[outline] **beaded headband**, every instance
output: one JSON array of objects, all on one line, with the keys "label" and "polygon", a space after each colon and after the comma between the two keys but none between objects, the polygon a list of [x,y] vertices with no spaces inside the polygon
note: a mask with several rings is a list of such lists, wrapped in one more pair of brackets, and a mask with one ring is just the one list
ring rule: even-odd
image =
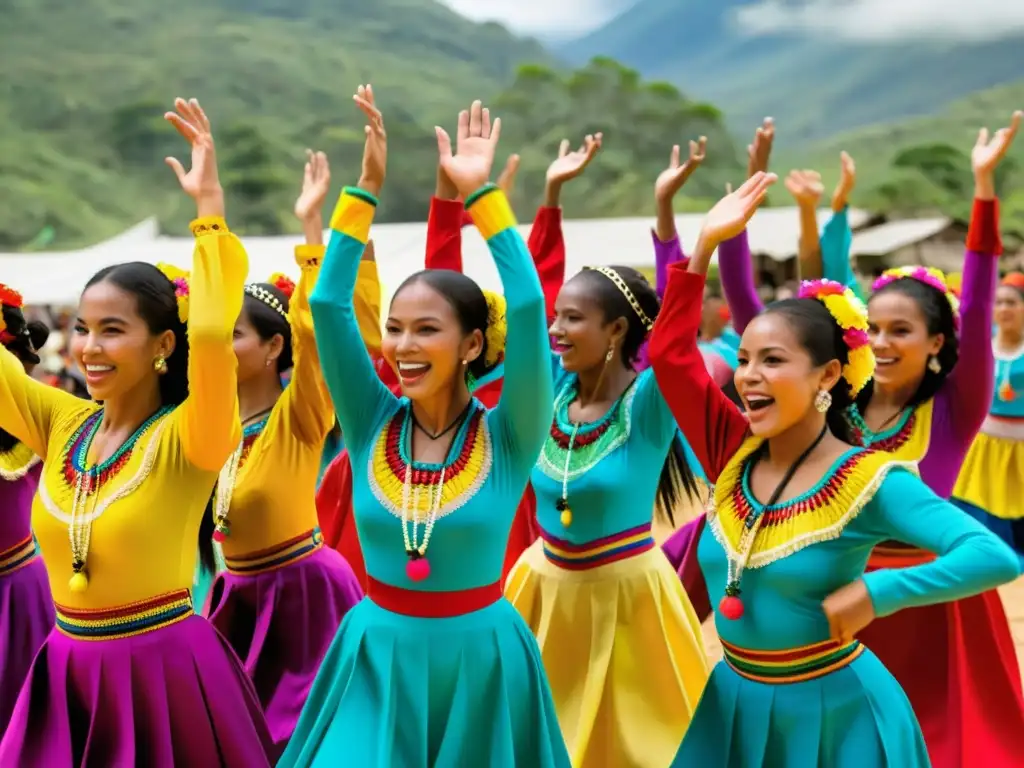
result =
[{"label": "beaded headband", "polygon": [[919,266],[906,266],[887,270],[873,283],[872,290],[877,291],[895,281],[901,279],[912,279],[936,289],[945,296],[951,308],[954,322],[954,328],[959,334],[960,324],[960,303],[955,293],[951,290],[943,273],[936,268]]},{"label": "beaded headband", "polygon": [[607,277],[613,283],[630,305],[645,327],[648,332],[653,328],[654,322],[644,311],[632,291],[618,272],[612,268],[601,266],[592,267],[588,266],[583,269],[597,272]]},{"label": "beaded headband", "polygon": [[166,263],[160,263],[155,266],[167,277],[174,287],[180,323],[187,324],[189,315],[190,286],[189,285],[190,275],[187,271]]},{"label": "beaded headband", "polygon": [[15,309],[21,309],[24,303],[21,294],[4,284],[0,283],[0,344],[6,345],[16,340],[16,337],[8,331],[2,312],[3,307]]},{"label": "beaded headband", "polygon": [[848,288],[837,282],[829,280],[816,280],[802,282],[798,297],[815,299],[823,304],[843,331],[843,340],[848,349],[848,362],[843,366],[842,375],[849,387],[852,398],[856,396],[874,375],[875,359],[867,332],[868,328],[867,310],[863,302]]},{"label": "beaded headband", "polygon": [[244,289],[245,294],[256,299],[276,312],[283,318],[288,319],[288,314],[287,310],[278,298],[272,293],[258,284],[247,284]]}]

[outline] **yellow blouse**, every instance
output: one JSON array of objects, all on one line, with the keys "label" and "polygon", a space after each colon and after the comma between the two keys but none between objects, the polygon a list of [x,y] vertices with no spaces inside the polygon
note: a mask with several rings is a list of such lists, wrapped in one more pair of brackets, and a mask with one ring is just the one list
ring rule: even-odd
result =
[{"label": "yellow blouse", "polygon": [[[72,592],[68,584],[73,572],[69,525],[77,482],[73,446],[100,406],[29,378],[17,358],[0,346],[0,425],[44,458],[44,469],[33,505],[32,525],[47,567],[54,603],[76,609],[111,608],[192,587],[200,522],[219,470],[238,442],[241,431],[237,400],[236,364],[231,335],[241,307],[248,260],[243,247],[221,218],[207,217],[191,224],[196,243],[190,284],[188,398],[177,408],[150,422],[132,448],[125,452],[79,509],[92,524],[86,565],[89,581],[85,592]],[[89,468],[95,464],[91,457],[79,457]]]},{"label": "yellow blouse", "polygon": [[[222,544],[223,555],[229,560],[251,556],[297,538],[317,526],[315,495],[324,442],[335,421],[333,406],[321,370],[308,298],[316,282],[325,246],[304,246],[296,247],[296,260],[301,268],[301,276],[290,306],[294,366],[290,382],[262,426],[249,427],[221,474],[218,494],[232,493],[227,515],[229,532]],[[380,294],[375,262],[362,261],[355,296],[355,308],[368,345],[375,343],[379,350],[381,335],[379,322]],[[221,506],[226,499],[217,498]]]}]

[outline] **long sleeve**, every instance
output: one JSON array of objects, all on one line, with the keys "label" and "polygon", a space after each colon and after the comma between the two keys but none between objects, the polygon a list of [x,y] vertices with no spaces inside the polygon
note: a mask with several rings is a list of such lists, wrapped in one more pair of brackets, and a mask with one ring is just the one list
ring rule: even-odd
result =
[{"label": "long sleeve", "polygon": [[428,216],[425,267],[429,269],[445,269],[462,272],[463,268],[461,247],[462,243],[461,229],[464,223],[465,210],[463,204],[456,200],[448,200],[432,197]]},{"label": "long sleeve", "polygon": [[903,569],[884,569],[870,572],[863,577],[878,617],[883,617],[905,608],[954,601],[994,588],[1017,578],[1021,566],[1011,549],[995,535],[953,505],[939,498],[918,478],[906,470],[892,470],[864,512],[869,516],[867,524],[877,536],[905,542],[937,554],[937,559],[932,562]]},{"label": "long sleeve", "polygon": [[322,444],[334,423],[334,415],[329,393],[323,376],[317,351],[313,320],[309,305],[309,296],[316,284],[325,250],[324,246],[301,245],[295,248],[295,259],[301,270],[301,275],[289,308],[294,366],[290,385],[281,396],[287,400],[291,432],[299,439],[309,444]]},{"label": "long sleeve", "polygon": [[668,277],[668,267],[673,264],[681,262],[688,265],[688,260],[682,249],[678,234],[674,235],[670,240],[664,242],[660,240],[655,230],[651,229],[651,233],[655,256],[655,286],[659,301],[664,298]]},{"label": "long sleeve", "polygon": [[380,355],[382,343],[381,320],[381,294],[377,267],[374,261],[360,260],[354,296],[354,306],[357,323],[366,347],[372,358]]},{"label": "long sleeve", "polygon": [[566,252],[562,224],[562,209],[558,207],[550,207],[540,206],[537,211],[529,236],[528,249],[533,258],[535,267],[540,280],[545,299],[546,317],[549,323],[554,320],[556,299],[565,279]]},{"label": "long sleeve", "polygon": [[708,480],[713,483],[748,433],[747,421],[711,378],[697,345],[697,335],[700,323],[704,280],[702,276],[690,273],[679,263],[670,266],[665,298],[650,339],[649,355],[659,387],[675,419],[705,471]]},{"label": "long sleeve", "polygon": [[945,411],[947,423],[964,445],[975,437],[989,410],[990,400],[987,394],[993,391],[995,365],[991,341],[991,326],[998,273],[998,257],[1002,249],[999,236],[998,200],[975,200],[968,234],[963,273],[960,312],[959,360],[943,384],[936,398],[936,407]]},{"label": "long sleeve", "polygon": [[376,198],[361,190],[347,187],[341,195],[331,220],[331,232],[320,277],[310,299],[318,349],[323,371],[346,444],[352,452],[359,450],[373,438],[372,430],[385,408],[392,402],[394,397],[381,381],[367,351],[354,310],[354,291],[362,255],[365,248],[376,207]]},{"label": "long sleeve", "polygon": [[554,394],[550,363],[550,349],[544,312],[544,296],[528,250],[517,230],[515,219],[504,193],[496,187],[489,186],[467,199],[467,209],[492,253],[503,287],[506,304],[507,332],[504,387],[497,406],[493,412],[496,439],[512,457],[514,464],[525,476],[536,460],[551,423]]},{"label": "long sleeve", "polygon": [[12,353],[0,344],[0,427],[28,446],[38,456],[46,458],[49,437],[64,419],[73,418],[95,408],[95,404],[81,399],[56,387],[50,387],[30,377],[25,371],[22,362]]},{"label": "long sleeve", "polygon": [[762,311],[763,306],[757,292],[753,274],[752,259],[746,229],[735,237],[722,243],[718,249],[718,262],[720,279],[736,332],[741,335],[750,321]]},{"label": "long sleeve", "polygon": [[700,539],[706,524],[706,513],[679,528],[663,543],[662,548],[668,560],[676,570],[699,621],[703,623],[712,612],[710,598],[702,570],[699,564],[697,552]]},{"label": "long sleeve", "polygon": [[208,471],[218,471],[241,440],[237,393],[237,362],[233,347],[233,329],[241,311],[248,268],[247,254],[238,238],[230,232],[222,217],[207,217],[193,221],[191,228],[196,240],[189,290],[189,308],[188,327],[189,359],[188,367],[189,395],[180,408],[182,448],[186,459],[194,465]]},{"label": "long sleeve", "polygon": [[852,231],[849,223],[848,208],[844,207],[841,211],[834,213],[823,229],[819,240],[820,244],[822,265],[822,277],[832,280],[848,287],[863,301],[865,296],[850,263],[850,256],[852,245]]}]

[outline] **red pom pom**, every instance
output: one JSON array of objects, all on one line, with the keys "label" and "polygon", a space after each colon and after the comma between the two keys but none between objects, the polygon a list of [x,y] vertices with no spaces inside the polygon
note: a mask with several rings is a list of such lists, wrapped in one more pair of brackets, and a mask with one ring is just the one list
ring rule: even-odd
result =
[{"label": "red pom pom", "polygon": [[422,581],[429,577],[430,573],[430,565],[428,560],[423,556],[418,558],[409,560],[406,565],[406,571],[407,575],[411,581],[418,582]]},{"label": "red pom pom", "polygon": [[740,597],[730,596],[726,596],[719,602],[719,611],[723,617],[729,620],[738,620],[744,615],[744,606]]},{"label": "red pom pom", "polygon": [[221,529],[216,529],[213,534],[212,537],[215,542],[222,543],[225,541],[226,537],[225,533]]},{"label": "red pom pom", "polygon": [[297,285],[286,275],[282,273],[275,273],[271,278],[270,282],[289,299],[291,299]]}]

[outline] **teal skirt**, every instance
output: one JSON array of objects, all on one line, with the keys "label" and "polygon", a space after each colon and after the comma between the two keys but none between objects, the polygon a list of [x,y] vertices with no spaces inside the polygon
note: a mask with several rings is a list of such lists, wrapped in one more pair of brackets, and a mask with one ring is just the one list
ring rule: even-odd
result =
[{"label": "teal skirt", "polygon": [[292,737],[278,766],[358,766],[362,768],[428,767],[569,768],[570,764],[535,637],[510,603],[503,599],[485,608],[462,616],[438,619],[406,617],[386,610],[366,598],[347,613],[324,659]]}]

